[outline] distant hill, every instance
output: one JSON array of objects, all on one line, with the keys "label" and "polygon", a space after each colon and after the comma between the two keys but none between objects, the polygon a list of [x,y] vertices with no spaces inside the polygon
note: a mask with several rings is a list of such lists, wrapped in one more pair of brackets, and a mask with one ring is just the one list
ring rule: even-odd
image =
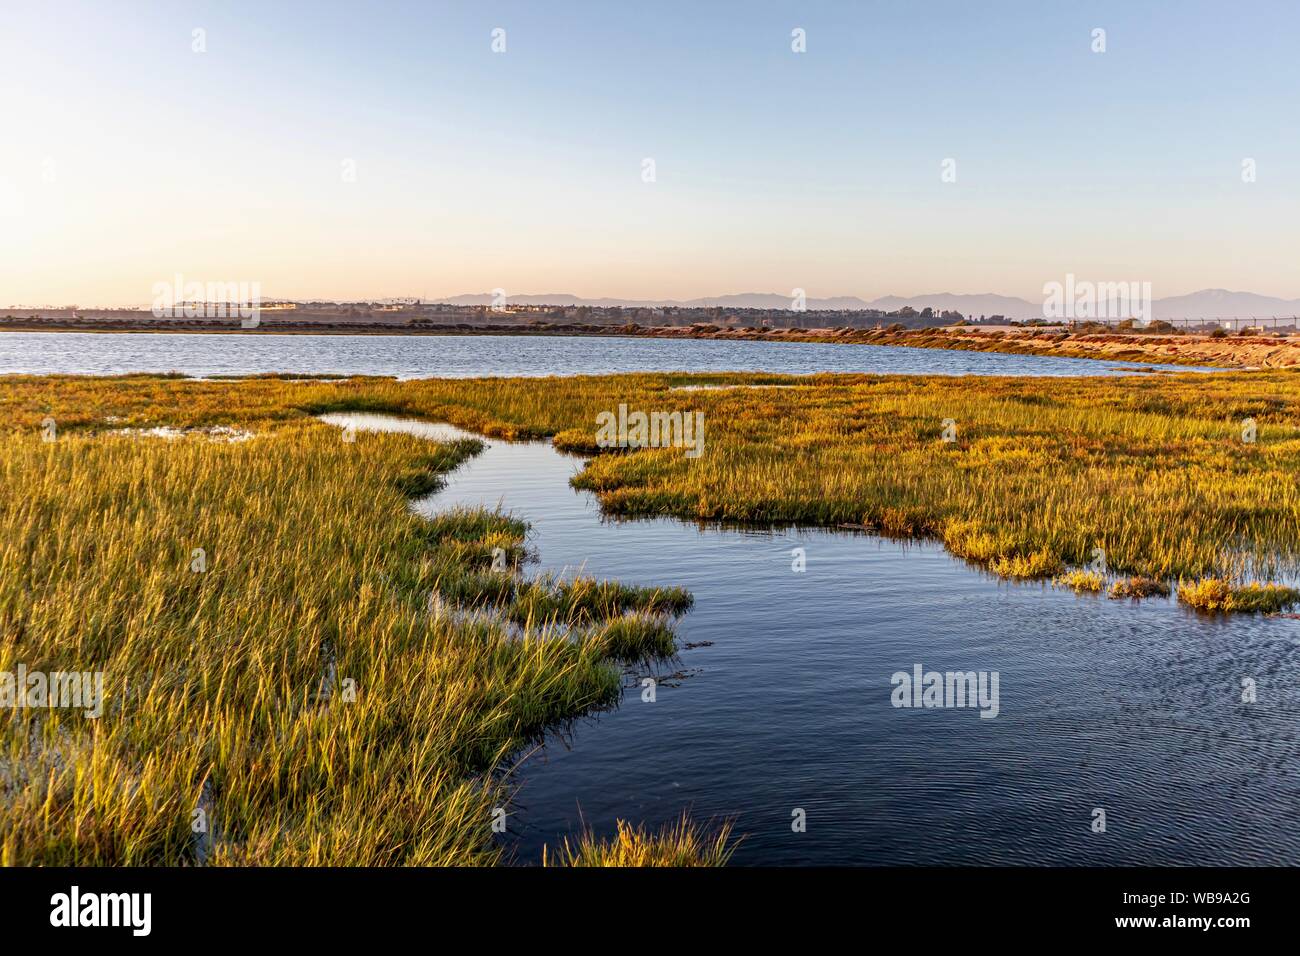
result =
[{"label": "distant hill", "polygon": [[[870,301],[854,296],[841,296],[824,298],[808,297],[805,304],[809,310],[867,310],[894,311],[909,305],[919,311],[928,306],[938,311],[955,310],[967,315],[986,315],[1001,314],[1010,318],[1025,319],[1041,316],[1041,306],[1018,298],[990,294],[974,295],[942,293],[911,297],[888,296]],[[792,296],[775,293],[739,293],[685,300],[642,300],[611,298],[587,299],[568,293],[507,295],[507,301],[521,305],[538,305],[645,308],[660,307],[698,308],[716,306],[726,308],[789,309]],[[491,294],[468,294],[441,300],[456,305],[487,305],[493,302]]]},{"label": "distant hill", "polygon": [[919,311],[929,307],[938,312],[947,311],[956,311],[968,317],[1003,315],[1006,319],[1023,320],[1042,317],[1042,304],[1027,301],[1017,297],[1003,296],[990,293],[974,294],[938,293],[908,297],[887,296],[874,300],[869,307],[892,312],[907,306]]},{"label": "distant hill", "polygon": [[1248,317],[1294,316],[1300,313],[1300,299],[1289,300],[1246,292],[1237,292],[1220,289],[1206,289],[1186,295],[1153,300],[1153,310],[1155,318]]},{"label": "distant hill", "polygon": [[[908,306],[918,311],[930,306],[935,312],[956,311],[968,317],[1001,315],[1019,321],[1042,317],[1042,303],[998,294],[935,293],[908,297],[886,296],[871,300],[850,296],[805,299],[808,310],[874,310],[893,312]],[[1259,317],[1300,315],[1300,299],[1289,300],[1246,292],[1237,292],[1220,289],[1207,289],[1185,295],[1153,299],[1153,318]],[[507,295],[508,302],[524,305],[539,305],[643,308],[664,307],[697,308],[715,306],[726,308],[785,309],[790,308],[791,296],[774,293],[738,293],[686,300],[642,300],[611,298],[586,298],[566,293]],[[487,293],[462,295],[438,301],[461,305],[490,305],[494,297]]]}]

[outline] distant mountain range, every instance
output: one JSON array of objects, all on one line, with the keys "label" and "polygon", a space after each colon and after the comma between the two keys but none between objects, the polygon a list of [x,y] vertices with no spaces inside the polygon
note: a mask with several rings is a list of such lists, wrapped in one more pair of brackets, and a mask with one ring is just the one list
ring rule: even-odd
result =
[{"label": "distant mountain range", "polygon": [[[890,296],[867,300],[854,296],[806,299],[808,310],[875,310],[894,312],[908,305],[919,312],[928,306],[937,312],[956,311],[968,317],[1002,315],[1009,319],[1022,320],[1043,317],[1042,304],[1015,297],[992,294],[935,293],[908,297]],[[1247,292],[1237,292],[1220,289],[1206,289],[1185,295],[1154,299],[1152,304],[1153,318],[1271,317],[1300,315],[1300,298],[1290,300]],[[697,308],[715,306],[726,308],[789,309],[792,297],[773,293],[742,293],[686,300],[639,300],[612,298],[589,299],[566,293],[507,295],[507,302],[523,305],[537,305],[648,308],[667,307]],[[494,301],[492,294],[466,294],[438,301],[462,305],[489,305]]]},{"label": "distant mountain range", "polygon": [[1238,292],[1221,289],[1206,289],[1186,295],[1153,300],[1153,310],[1155,318],[1207,317],[1249,317],[1294,316],[1300,313],[1300,299],[1285,299],[1248,292]]}]

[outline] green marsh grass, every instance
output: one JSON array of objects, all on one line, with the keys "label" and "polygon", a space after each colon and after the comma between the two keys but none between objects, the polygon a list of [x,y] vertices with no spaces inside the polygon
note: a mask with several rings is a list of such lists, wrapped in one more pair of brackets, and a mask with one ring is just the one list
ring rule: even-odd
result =
[{"label": "green marsh grass", "polygon": [[[409,511],[408,496],[427,492],[479,446],[475,441],[436,445],[410,436],[357,433],[355,443],[342,442],[338,430],[268,406],[249,414],[226,396],[167,410],[158,392],[186,383],[148,378],[121,385],[151,405],[146,415],[109,389],[103,405],[149,424],[223,421],[259,432],[243,443],[137,437],[106,432],[69,415],[53,444],[29,428],[0,433],[0,670],[96,670],[105,673],[105,715],[94,721],[78,711],[19,709],[5,715],[0,768],[0,862],[9,865],[191,865],[199,862],[192,824],[195,809],[204,806],[212,838],[205,865],[472,865],[498,862],[491,815],[511,798],[502,774],[514,754],[556,723],[617,702],[623,678],[616,660],[671,650],[670,616],[690,599],[598,581],[544,586],[551,602],[516,603],[535,588],[517,573],[525,525],[510,516],[460,510],[426,520]],[[664,612],[664,628],[614,640],[607,631],[625,612]],[[504,614],[471,616],[429,613],[430,592],[449,604],[491,606]],[[512,554],[512,571],[490,570],[496,546]],[[190,570],[194,549],[204,550],[207,570]],[[260,386],[242,382],[225,386],[231,395]]]},{"label": "green marsh grass", "polygon": [[[110,414],[128,425],[291,423],[323,411],[368,410],[448,422],[495,438],[540,439],[561,436],[568,446],[593,452],[598,414],[626,403],[631,409],[705,412],[705,453],[690,460],[677,448],[596,454],[573,483],[594,491],[609,514],[677,516],[684,519],[863,525],[891,535],[934,537],[963,557],[1009,575],[1046,576],[1086,564],[1095,548],[1104,548],[1111,572],[1168,581],[1216,576],[1264,580],[1296,570],[1300,551],[1300,371],[1276,371],[1085,378],[1040,378],[842,375],[646,374],[554,378],[398,381],[370,377],[323,383],[257,379],[229,382],[147,378],[11,377],[0,391],[0,421],[34,430],[47,413],[65,430],[96,427]],[[682,389],[682,385],[792,385],[790,388]],[[941,442],[942,421],[955,419],[957,442]],[[1246,418],[1258,422],[1256,441],[1242,441]]]}]

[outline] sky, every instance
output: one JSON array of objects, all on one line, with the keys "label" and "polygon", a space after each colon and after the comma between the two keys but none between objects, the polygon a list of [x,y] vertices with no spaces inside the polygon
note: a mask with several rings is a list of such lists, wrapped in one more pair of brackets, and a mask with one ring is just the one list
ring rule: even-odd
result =
[{"label": "sky", "polygon": [[[1300,298],[1300,56],[1300,5],[1293,2],[746,2],[183,2],[3,2],[0,15],[0,304],[148,305],[158,281],[257,282],[265,298],[373,299],[503,291],[669,299],[804,289],[809,297],[987,291],[1039,300],[1049,280],[1150,281],[1156,298],[1213,286]],[[806,53],[792,50],[792,30],[804,30]],[[504,52],[493,51],[494,31],[504,30]]]}]

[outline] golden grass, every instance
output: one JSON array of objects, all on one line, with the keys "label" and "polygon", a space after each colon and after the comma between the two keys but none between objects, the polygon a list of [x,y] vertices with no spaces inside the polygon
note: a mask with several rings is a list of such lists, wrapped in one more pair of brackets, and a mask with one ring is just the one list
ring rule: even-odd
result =
[{"label": "golden grass", "polygon": [[1167,597],[1171,591],[1168,584],[1148,577],[1138,576],[1131,576],[1114,581],[1109,590],[1109,597],[1113,599],[1121,599],[1125,598],[1138,599],[1154,596]]},{"label": "golden grass", "polygon": [[1177,593],[1178,601],[1198,610],[1213,613],[1243,612],[1248,613],[1277,613],[1288,610],[1300,602],[1300,592],[1292,588],[1271,584],[1250,583],[1243,586],[1234,586],[1230,581],[1214,578],[1208,578],[1193,582],[1180,583]]},{"label": "golden grass", "polygon": [[1049,550],[1043,549],[1027,555],[1019,554],[1005,554],[996,556],[990,559],[989,564],[991,571],[1003,577],[1017,579],[1030,579],[1048,577],[1059,573],[1062,569],[1062,561]]},{"label": "golden grass", "polygon": [[609,840],[601,839],[588,832],[572,844],[566,839],[560,848],[553,852],[544,848],[543,865],[574,867],[707,867],[725,866],[740,842],[731,838],[733,826],[730,822],[724,823],[713,832],[708,832],[684,818],[653,833],[643,826],[635,826],[623,820],[617,821],[617,834]]},{"label": "golden grass", "polygon": [[1074,570],[1057,577],[1054,582],[1060,586],[1069,588],[1077,593],[1099,593],[1105,588],[1105,578],[1098,572]]},{"label": "golden grass", "polygon": [[[107,700],[98,721],[68,709],[17,709],[7,714],[0,740],[0,862],[9,865],[392,865],[491,864],[501,856],[492,831],[494,809],[509,807],[510,793],[498,771],[549,725],[616,702],[622,681],[614,660],[671,650],[669,618],[689,603],[689,595],[590,581],[560,586],[491,570],[492,548],[505,546],[517,557],[523,525],[487,512],[453,512],[428,521],[409,512],[408,494],[430,490],[440,474],[476,451],[477,442],[436,445],[409,436],[360,434],[349,444],[329,425],[264,420],[258,437],[235,445],[195,436],[170,441],[64,429],[53,444],[26,430],[0,433],[0,669],[103,671]],[[658,628],[609,636],[610,619],[638,612],[658,614]],[[204,549],[206,570],[192,570],[193,549]],[[212,411],[248,423],[222,401]],[[204,810],[206,833],[194,832],[198,809]]]},{"label": "golden grass", "polygon": [[[625,402],[632,409],[705,412],[705,454],[691,460],[674,448],[596,455],[574,483],[594,491],[609,513],[669,514],[688,519],[857,524],[896,534],[940,538],[954,553],[1007,574],[1048,575],[1087,564],[1095,547],[1104,549],[1111,572],[1167,580],[1213,576],[1266,579],[1297,570],[1300,533],[1300,372],[1281,371],[1078,379],[827,375],[792,377],[760,374],[581,376],[570,378],[396,381],[381,379],[296,383],[275,378],[219,383],[161,379],[11,378],[0,391],[0,423],[34,430],[50,414],[63,430],[98,426],[111,414],[123,424],[232,425],[299,420],[310,412],[367,409],[441,420],[503,439],[562,436],[565,445],[593,453],[597,414]],[[685,385],[784,384],[787,388],[677,390]],[[943,420],[955,419],[957,442],[940,441]],[[1242,441],[1243,421],[1257,422],[1256,441]]]}]

